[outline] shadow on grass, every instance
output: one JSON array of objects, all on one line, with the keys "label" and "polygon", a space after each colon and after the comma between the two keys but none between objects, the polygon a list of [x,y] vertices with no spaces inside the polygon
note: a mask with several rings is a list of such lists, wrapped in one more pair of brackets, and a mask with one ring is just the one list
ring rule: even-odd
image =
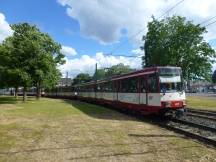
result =
[{"label": "shadow on grass", "polygon": [[[23,153],[29,153],[50,151],[61,150],[77,149],[77,148],[81,149],[90,148],[98,148],[96,149],[107,148],[117,146],[128,146],[135,145],[139,144],[142,145],[142,143],[135,143],[130,144],[126,143],[127,144],[123,144],[101,145],[95,145],[77,146],[73,146],[59,147],[41,148],[24,150],[16,151],[4,152],[0,152],[0,155],[11,155]],[[170,148],[168,149],[160,149],[160,148],[156,150],[151,150],[140,152],[125,152],[113,153],[99,154],[95,155],[79,156],[70,158],[69,160],[79,160],[84,159],[99,158],[107,157],[126,156],[134,156],[138,155],[151,154],[157,152],[166,152],[170,150]],[[191,146],[187,146],[172,148],[172,150],[179,150],[181,151],[185,149],[188,150],[188,149],[201,148],[201,146],[193,145]]]},{"label": "shadow on grass", "polygon": [[180,137],[176,135],[160,134],[142,134],[144,135],[138,134],[128,134],[128,136],[135,137]]},{"label": "shadow on grass", "polygon": [[[122,120],[129,121],[138,121],[147,123],[159,126],[162,126],[158,124],[164,121],[164,123],[168,122],[167,120],[158,116],[154,115],[149,116],[139,115],[136,116],[131,114],[127,112],[123,112],[116,109],[113,109],[109,107],[105,107],[98,105],[93,104],[79,101],[75,100],[71,100],[65,99],[64,101],[69,104],[70,104],[75,108],[81,111],[87,115],[93,117],[93,118],[109,120],[117,120],[124,121]],[[128,134],[128,136],[133,137],[138,137],[136,138],[143,137],[156,137],[154,138],[165,137],[170,138],[179,137],[179,135],[159,134],[135,134]],[[183,138],[187,139],[190,137],[184,136],[182,136]]]},{"label": "shadow on grass", "polygon": [[71,105],[76,109],[80,110],[81,111],[87,115],[92,117],[100,119],[117,120],[136,120],[136,119],[126,115],[118,112],[107,107],[104,107],[99,105],[83,102],[82,102],[75,100],[69,100],[68,99],[64,100],[66,103]]}]

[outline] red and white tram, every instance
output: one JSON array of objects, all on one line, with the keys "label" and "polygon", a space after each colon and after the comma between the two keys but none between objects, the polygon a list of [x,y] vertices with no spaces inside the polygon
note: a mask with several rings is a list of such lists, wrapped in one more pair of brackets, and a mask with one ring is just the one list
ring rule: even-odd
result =
[{"label": "red and white tram", "polygon": [[47,93],[46,95],[52,97],[71,98],[75,98],[86,101],[92,102],[96,102],[102,104],[110,105],[116,108],[126,109],[134,112],[138,112],[142,114],[164,114],[168,113],[179,112],[177,110],[183,111],[186,104],[185,103],[186,98],[185,93],[183,87],[183,83],[181,75],[181,68],[177,67],[171,67],[152,67],[146,68],[142,70],[129,73],[121,75],[107,79],[90,82],[75,86],[70,89],[66,89],[61,91],[56,91],[51,93]]}]

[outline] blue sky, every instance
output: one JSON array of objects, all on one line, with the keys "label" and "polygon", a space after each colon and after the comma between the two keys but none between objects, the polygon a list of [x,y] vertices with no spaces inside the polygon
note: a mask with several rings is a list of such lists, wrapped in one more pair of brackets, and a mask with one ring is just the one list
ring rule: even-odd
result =
[{"label": "blue sky", "polygon": [[[76,49],[79,54],[86,54],[93,55],[99,51],[110,52],[110,51],[114,45],[102,45],[95,40],[83,37],[80,32],[79,25],[78,21],[67,16],[66,12],[64,7],[59,4],[56,0],[14,0],[16,1],[9,0],[0,3],[0,12],[4,14],[8,22],[10,23],[28,22],[32,24],[36,24],[43,32],[48,32],[55,40],[63,45],[71,46]],[[122,48],[123,52],[125,47]]]},{"label": "blue sky", "polygon": [[[103,0],[99,1],[95,0],[0,0],[0,12],[3,16],[0,17],[0,37],[4,38],[5,35],[9,35],[7,30],[9,30],[8,24],[23,22],[26,22],[37,25],[41,31],[49,33],[55,41],[59,42],[64,47],[63,51],[66,55],[66,64],[60,68],[63,74],[68,71],[71,77],[80,72],[84,72],[93,73],[95,63],[98,62],[100,67],[107,67],[119,63],[123,63],[131,66],[134,68],[141,68],[141,60],[137,58],[106,56],[104,54],[109,53],[124,42],[130,37],[136,33],[141,29],[144,29],[143,32],[124,44],[112,54],[117,55],[136,55],[141,53],[138,47],[142,44],[141,39],[142,35],[146,33],[147,29],[146,26],[152,15],[158,17],[175,4],[179,0],[156,0],[152,1],[144,0],[115,0],[117,1]],[[170,16],[174,14],[185,16],[196,23],[200,22],[214,16],[216,8],[216,0],[206,0],[204,4],[202,0],[197,0],[195,5],[193,0],[187,0],[178,6],[166,16]],[[211,25],[206,29],[210,32],[205,35],[206,40],[214,47],[216,47],[216,32],[215,25]]]}]

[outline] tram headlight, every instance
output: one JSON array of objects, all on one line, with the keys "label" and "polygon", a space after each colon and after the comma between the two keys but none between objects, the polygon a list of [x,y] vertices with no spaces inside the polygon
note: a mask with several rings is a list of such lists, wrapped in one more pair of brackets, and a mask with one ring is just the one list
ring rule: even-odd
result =
[{"label": "tram headlight", "polygon": [[185,106],[186,106],[186,100],[183,100],[182,105]]}]

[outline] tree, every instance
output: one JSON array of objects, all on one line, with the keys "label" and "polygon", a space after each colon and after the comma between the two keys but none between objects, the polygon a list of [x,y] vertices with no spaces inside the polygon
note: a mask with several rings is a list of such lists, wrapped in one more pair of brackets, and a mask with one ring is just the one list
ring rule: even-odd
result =
[{"label": "tree", "polygon": [[[22,50],[24,49],[19,48],[19,42],[15,43],[13,37],[8,37],[1,45],[0,55],[1,65],[0,67],[1,69],[2,82],[4,87],[15,87],[16,91],[16,97],[17,95],[17,91],[19,86],[22,86],[23,88],[23,101],[25,101],[26,97],[26,91],[27,87],[31,84],[32,81],[30,76],[27,72],[28,64],[28,60],[26,60],[23,58],[27,57]],[[26,46],[27,47],[28,47],[27,43]]]},{"label": "tree", "polygon": [[92,80],[92,78],[89,74],[83,73],[81,73],[77,75],[73,80],[73,85],[79,84],[82,83],[88,82]]},{"label": "tree", "polygon": [[1,43],[0,45],[0,88],[4,88],[6,86],[7,82],[5,79],[5,73],[6,69],[5,64],[6,60],[9,59],[7,55],[6,56],[6,51],[3,45]]},{"label": "tree", "polygon": [[216,55],[214,49],[204,40],[203,35],[207,30],[199,25],[195,25],[192,21],[186,21],[186,18],[178,16],[172,16],[174,17],[167,18],[160,21],[156,20],[153,16],[153,21],[148,23],[148,30],[147,35],[143,37],[144,45],[141,49],[144,50],[145,55],[143,57],[143,67],[156,66],[168,66],[166,65],[174,66],[178,66],[182,68],[183,76],[186,79],[195,79],[200,78],[209,80],[211,75],[211,70],[213,59]]},{"label": "tree", "polygon": [[33,79],[34,84],[37,88],[37,98],[41,98],[41,88],[51,89],[51,88],[55,86],[60,78],[61,74],[59,70],[58,71],[57,66],[64,63],[65,61],[63,60],[64,56],[60,51],[61,47],[61,45],[53,41],[51,37],[47,34],[42,33],[38,30],[33,39],[37,38],[37,41],[33,43],[35,43],[35,47],[34,49],[36,54],[34,55],[31,63],[32,67],[30,72]]},{"label": "tree", "polygon": [[13,30],[13,35],[5,40],[2,45],[5,49],[4,52],[2,52],[0,57],[2,57],[6,59],[5,55],[8,55],[8,59],[5,66],[8,70],[8,75],[10,74],[9,78],[14,78],[15,74],[19,79],[13,81],[13,86],[22,86],[24,95],[23,100],[25,100],[25,92],[28,87],[33,85],[37,87],[37,97],[39,98],[41,94],[41,88],[45,88],[55,86],[60,76],[60,72],[57,68],[57,66],[64,63],[64,55],[60,53],[61,45],[53,41],[51,37],[47,34],[43,33],[35,26],[30,25],[27,23],[22,23],[18,24],[10,25]]},{"label": "tree", "polygon": [[97,69],[97,73],[94,73],[93,78],[95,80],[100,80],[106,78],[106,73],[105,69]]},{"label": "tree", "polygon": [[215,70],[212,76],[212,82],[215,83],[216,83],[216,70]]},{"label": "tree", "polygon": [[108,69],[108,70],[105,75],[107,77],[112,77],[113,76],[122,74],[127,73],[132,71],[134,70],[130,68],[130,66],[122,64],[122,63],[115,65]]},{"label": "tree", "polygon": [[95,73],[93,76],[94,79],[97,78],[97,80],[108,78],[116,75],[119,75],[133,71],[135,70],[133,69],[131,69],[130,66],[122,64],[123,63],[118,64],[106,69],[98,69],[97,72],[97,77]]}]

